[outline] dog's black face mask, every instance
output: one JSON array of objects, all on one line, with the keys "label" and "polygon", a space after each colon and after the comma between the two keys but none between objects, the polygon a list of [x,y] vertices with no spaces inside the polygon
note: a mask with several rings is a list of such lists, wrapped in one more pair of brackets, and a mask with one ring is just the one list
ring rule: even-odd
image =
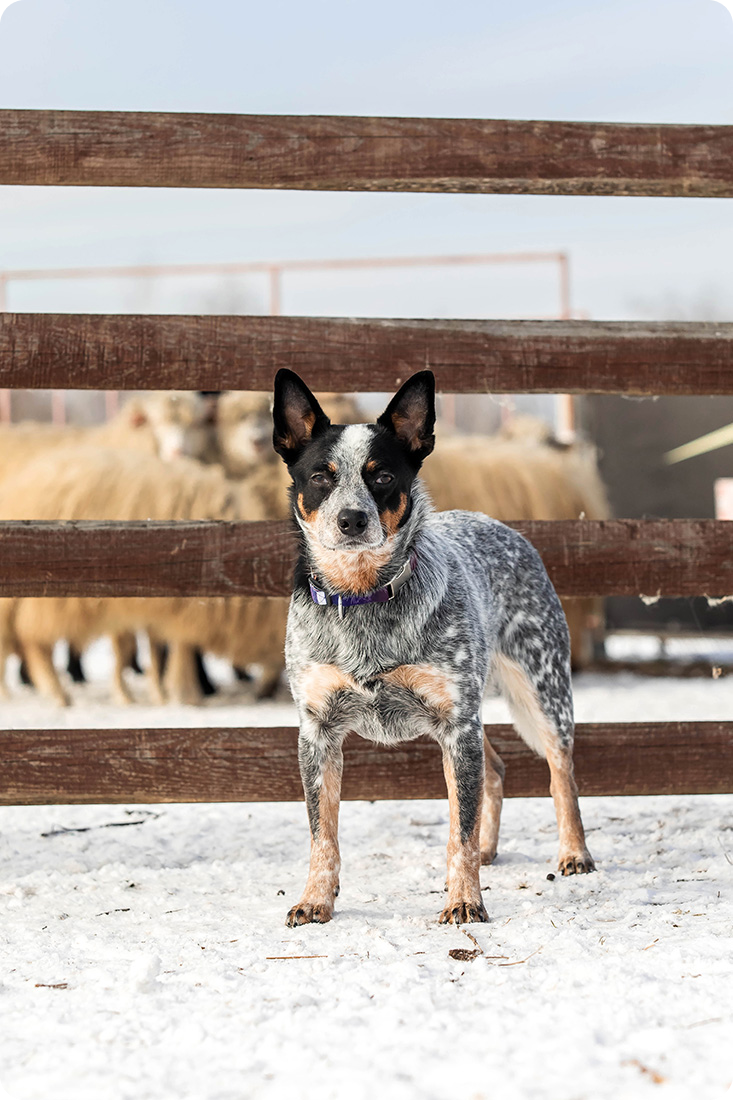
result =
[{"label": "dog's black face mask", "polygon": [[[283,370],[276,376],[273,445],[288,465],[294,484],[294,498],[299,517],[325,547],[334,549],[346,545],[376,547],[399,528],[409,513],[412,484],[424,458],[431,453],[434,443],[434,379],[431,371],[420,372],[405,383],[375,425],[357,425],[347,428],[332,425],[307,387],[295,373]],[[349,523],[347,512],[360,513]]]}]

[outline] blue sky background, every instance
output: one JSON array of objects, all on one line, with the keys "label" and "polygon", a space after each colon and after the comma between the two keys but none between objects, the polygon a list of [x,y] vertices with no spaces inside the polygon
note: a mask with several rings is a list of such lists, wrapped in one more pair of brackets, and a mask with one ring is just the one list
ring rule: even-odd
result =
[{"label": "blue sky background", "polygon": [[[346,0],[272,0],[265,4],[219,0],[130,0],[123,6],[100,0],[18,0],[0,19],[0,107],[500,117],[665,122],[733,123],[733,17],[715,0],[530,0],[513,4],[472,0],[351,3]],[[733,205],[727,200],[690,200],[434,195],[327,194],[288,192],[14,188],[0,188],[0,269],[147,262],[187,262],[527,250],[566,250],[571,254],[574,306],[595,318],[732,316]],[[551,267],[289,277],[285,285],[284,310],[295,313],[484,317],[552,314],[558,307],[557,278]],[[16,309],[155,309],[265,308],[265,283],[254,278],[226,287],[214,281],[168,281],[148,287],[118,283],[42,283],[11,286],[9,306]]]}]

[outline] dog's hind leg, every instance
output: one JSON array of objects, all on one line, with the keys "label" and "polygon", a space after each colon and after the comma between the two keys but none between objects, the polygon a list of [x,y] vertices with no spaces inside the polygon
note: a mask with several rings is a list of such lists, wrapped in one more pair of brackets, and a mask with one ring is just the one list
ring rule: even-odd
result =
[{"label": "dog's hind leg", "polygon": [[308,879],[301,900],[289,910],[286,924],[291,927],[308,923],[325,923],[331,920],[339,887],[340,859],[338,840],[338,825],[343,757],[341,744],[317,736],[313,741],[301,732],[298,748],[300,769],[305,794],[311,833],[311,855]]},{"label": "dog's hind leg", "polygon": [[492,863],[497,852],[500,819],[503,797],[503,782],[505,774],[505,765],[484,734],[485,766],[484,789],[481,818],[480,837],[480,850],[481,864],[486,865]]},{"label": "dog's hind leg", "polygon": [[[569,675],[556,653],[546,667],[536,661],[537,651],[529,646],[523,653],[510,657],[502,653],[496,653],[494,666],[504,695],[508,703],[516,729],[531,748],[547,759],[550,771],[550,789],[557,817],[559,837],[559,871],[564,875],[591,872],[596,867],[587,847],[578,804],[578,793],[574,778],[572,753],[573,735],[572,704]],[[533,675],[529,669],[541,669],[541,673]]]}]

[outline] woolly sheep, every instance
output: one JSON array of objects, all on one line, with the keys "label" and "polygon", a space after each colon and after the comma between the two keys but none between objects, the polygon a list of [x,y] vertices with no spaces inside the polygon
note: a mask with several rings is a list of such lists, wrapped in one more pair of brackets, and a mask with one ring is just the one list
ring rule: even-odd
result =
[{"label": "woolly sheep", "polygon": [[[171,657],[171,695],[190,700],[195,686],[175,679],[186,674],[187,661],[174,646],[197,646],[226,657],[238,664],[260,663],[269,677],[280,673],[287,600],[233,597],[192,599],[174,598],[137,599],[45,598],[7,599],[0,601],[0,668],[11,651],[23,654],[37,689],[64,705],[69,701],[50,660],[54,643],[61,636],[81,650],[101,634],[111,634],[116,641],[115,695],[122,702],[129,698],[122,679],[123,655],[119,639],[127,632],[148,628],[153,636],[174,645]],[[0,483],[0,519],[69,520],[193,520],[198,519],[253,520],[267,518],[269,507],[264,501],[271,488],[271,477],[260,487],[255,479],[237,484],[227,479],[219,467],[204,467],[184,459],[169,464],[154,456],[92,447],[58,448],[29,463],[14,479]]]}]

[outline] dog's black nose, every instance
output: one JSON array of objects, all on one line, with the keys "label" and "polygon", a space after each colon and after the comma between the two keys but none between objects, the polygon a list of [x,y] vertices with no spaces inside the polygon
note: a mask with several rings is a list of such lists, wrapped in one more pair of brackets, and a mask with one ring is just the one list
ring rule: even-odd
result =
[{"label": "dog's black nose", "polygon": [[366,513],[362,511],[353,509],[343,509],[338,513],[337,522],[339,529],[343,534],[350,535],[361,535],[366,529],[368,522],[368,518]]}]

